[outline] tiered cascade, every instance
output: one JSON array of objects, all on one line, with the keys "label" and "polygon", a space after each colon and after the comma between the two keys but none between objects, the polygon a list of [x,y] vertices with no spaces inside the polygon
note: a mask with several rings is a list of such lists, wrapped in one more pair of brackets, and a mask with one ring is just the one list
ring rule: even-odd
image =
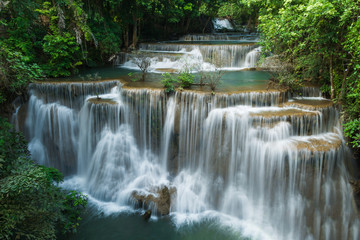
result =
[{"label": "tiered cascade", "polygon": [[[180,41],[176,41],[155,43],[141,43],[139,47],[139,53],[144,57],[151,57],[150,71],[157,72],[171,69],[173,71],[180,71],[187,67],[191,66],[191,71],[214,71],[215,69],[238,70],[250,68],[255,68],[260,56],[260,48],[256,45],[257,39],[256,35],[219,34],[217,35],[189,35],[182,37]],[[116,64],[125,68],[139,69],[133,59],[140,57],[137,55],[124,53],[117,56]]]},{"label": "tiered cascade", "polygon": [[[344,162],[348,153],[340,131],[338,111],[328,100],[319,97],[315,89],[304,89],[301,97],[286,100],[286,94],[274,91],[237,93],[231,95],[218,93],[214,95],[187,91],[179,92],[173,95],[167,95],[161,90],[123,88],[120,84],[114,81],[96,83],[32,84],[30,88],[30,99],[27,110],[26,132],[30,142],[29,147],[33,157],[42,163],[59,168],[70,176],[80,189],[98,201],[112,202],[120,206],[134,209],[140,206],[133,193],[157,197],[160,188],[167,186],[171,193],[170,214],[177,225],[205,219],[218,219],[219,224],[238,226],[242,235],[263,239],[358,239],[360,222],[353,209],[351,191]],[[149,208],[156,212],[159,207],[155,201],[140,207]]]}]

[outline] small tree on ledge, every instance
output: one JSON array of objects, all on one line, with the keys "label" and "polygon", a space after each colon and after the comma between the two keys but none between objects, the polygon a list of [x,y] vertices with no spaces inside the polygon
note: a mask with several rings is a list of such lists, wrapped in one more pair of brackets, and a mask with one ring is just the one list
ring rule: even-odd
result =
[{"label": "small tree on ledge", "polygon": [[224,72],[216,68],[214,72],[209,72],[205,73],[206,79],[206,81],[212,91],[216,91],[215,90],[221,82],[221,79],[224,74]]},{"label": "small tree on ledge", "polygon": [[146,57],[145,54],[137,52],[136,54],[135,52],[135,56],[133,60],[135,63],[140,69],[142,73],[141,77],[141,81],[145,81],[146,75],[148,71],[148,69],[151,64],[151,59],[150,57]]}]

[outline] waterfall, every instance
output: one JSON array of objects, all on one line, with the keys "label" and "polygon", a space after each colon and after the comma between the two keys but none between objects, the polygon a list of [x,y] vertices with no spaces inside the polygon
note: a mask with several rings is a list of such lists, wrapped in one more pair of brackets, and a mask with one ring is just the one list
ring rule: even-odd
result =
[{"label": "waterfall", "polygon": [[167,169],[167,161],[170,157],[169,156],[169,150],[171,141],[171,137],[173,134],[174,130],[174,126],[176,107],[174,98],[170,98],[167,104],[167,112],[164,126],[162,138],[161,145],[163,149],[162,150],[161,157],[164,170],[165,169]]},{"label": "waterfall", "polygon": [[258,61],[260,58],[260,54],[261,48],[259,47],[254,49],[248,53],[247,54],[245,58],[245,63],[242,65],[245,67],[251,68],[256,67],[256,65]]},{"label": "waterfall", "polygon": [[228,19],[221,19],[217,18],[213,20],[214,29],[217,31],[226,30],[234,30],[233,26],[232,25]]},{"label": "waterfall", "polygon": [[252,41],[257,42],[258,38],[258,35],[254,34],[240,34],[236,33],[228,34],[230,33],[225,34],[221,33],[216,33],[218,34],[197,34],[199,35],[190,34],[180,37],[180,41],[229,41],[242,41],[240,40],[247,41]]},{"label": "waterfall", "polygon": [[215,95],[185,91],[169,96],[159,89],[136,89],[124,88],[114,80],[92,83],[69,83],[65,84],[43,83],[31,84],[25,128],[32,156],[41,163],[58,168],[68,175],[69,181],[75,181],[79,189],[98,201],[114,203],[118,206],[133,209],[137,207],[151,208],[155,214],[160,206],[153,200],[148,206],[140,205],[134,196],[139,195],[153,199],[159,195],[159,189],[167,186],[171,195],[170,216],[175,225],[179,226],[209,219],[217,219],[220,225],[231,227],[252,239],[291,239],[295,240],[312,239],[359,239],[359,220],[355,212],[347,172],[344,162],[348,157],[348,150],[341,134],[338,109],[331,102],[319,96],[315,89],[304,89],[301,97],[270,91]]},{"label": "waterfall", "polygon": [[[226,34],[208,35],[205,34],[201,35],[187,35],[182,37],[179,41],[175,41],[156,43],[139,43],[139,51],[143,57],[148,57],[152,60],[148,70],[151,72],[161,72],[165,69],[171,69],[178,72],[184,69],[184,65],[191,66],[193,71],[214,71],[215,67],[228,70],[241,70],[247,68],[255,68],[260,57],[260,49],[257,45],[257,35],[231,34]],[[122,67],[132,69],[139,70],[134,60],[139,55],[128,53],[121,53],[117,55],[115,64]]]}]

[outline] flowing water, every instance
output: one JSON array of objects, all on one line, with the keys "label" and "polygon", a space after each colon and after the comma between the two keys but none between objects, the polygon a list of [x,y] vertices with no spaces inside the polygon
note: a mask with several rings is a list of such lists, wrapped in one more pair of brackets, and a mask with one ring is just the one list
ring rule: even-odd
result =
[{"label": "flowing water", "polygon": [[[30,84],[28,105],[17,111],[17,122],[19,126],[24,122],[22,128],[30,142],[29,147],[34,159],[43,164],[56,167],[67,175],[64,187],[77,189],[89,195],[90,206],[79,232],[73,239],[277,239],[281,240],[332,239],[356,240],[360,238],[359,231],[360,223],[353,202],[346,165],[350,157],[341,133],[338,109],[329,101],[321,97],[319,90],[315,88],[303,88],[299,96],[277,91],[266,91],[210,94],[206,93],[186,91],[168,95],[161,89],[146,89],[125,87],[118,81],[94,82],[40,83]],[[165,208],[156,199],[161,198],[165,185],[169,196],[168,216],[161,216]],[[145,222],[139,215],[151,208],[153,215],[149,222]],[[138,195],[152,199],[144,204],[137,199]],[[20,121],[20,111],[26,111],[26,121]]]},{"label": "flowing water", "polygon": [[234,30],[234,28],[228,19],[221,19],[217,18],[212,21],[213,23],[213,24],[215,31],[228,30]]},{"label": "flowing water", "polygon": [[260,49],[257,45],[257,35],[221,34],[215,35],[189,35],[185,36],[178,41],[163,42],[155,43],[141,43],[137,54],[122,53],[118,55],[116,60],[115,65],[130,69],[139,69],[136,63],[135,59],[139,58],[138,54],[151,59],[149,69],[150,72],[179,71],[189,68],[194,72],[203,71],[214,71],[215,69],[232,70],[240,70],[250,68],[256,68],[260,55]]}]

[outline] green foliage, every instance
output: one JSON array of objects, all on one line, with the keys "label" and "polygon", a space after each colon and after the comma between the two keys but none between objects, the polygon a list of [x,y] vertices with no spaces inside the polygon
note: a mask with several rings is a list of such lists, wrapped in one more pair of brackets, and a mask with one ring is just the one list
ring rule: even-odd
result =
[{"label": "green foliage", "polygon": [[302,81],[302,76],[294,73],[285,71],[285,72],[280,73],[277,77],[279,81],[279,84],[285,86],[289,87],[292,90],[290,91],[294,91],[298,90],[303,86]]},{"label": "green foliage", "polygon": [[258,17],[259,9],[258,4],[256,4],[246,1],[235,0],[229,1],[223,1],[219,8],[218,9],[217,16],[222,17],[230,18],[235,20],[241,24],[246,24],[248,28],[250,28],[254,27]]},{"label": "green foliage", "polygon": [[178,83],[178,80],[171,75],[170,73],[164,73],[161,78],[161,82],[163,85],[165,89],[165,92],[170,93],[175,91],[175,84]]},{"label": "green foliage", "polygon": [[347,87],[347,92],[344,105],[345,105],[346,114],[347,114],[349,119],[351,120],[355,119],[360,118],[360,80],[357,74],[356,75],[356,70],[355,73],[351,75],[348,79],[349,83]]},{"label": "green foliage", "polygon": [[180,73],[177,77],[178,81],[180,82],[180,86],[183,88],[190,88],[191,86],[194,82],[194,75],[188,72],[184,72]]},{"label": "green foliage", "polygon": [[77,66],[81,65],[86,58],[87,53],[85,43],[92,42],[97,43],[87,23],[87,17],[81,0],[73,0],[35,1],[25,0],[23,1],[11,1],[2,11],[2,15],[0,21],[3,25],[7,33],[2,36],[4,43],[12,50],[20,53],[27,58],[26,62],[30,64],[35,63],[43,69],[45,74],[50,77],[67,76],[74,72]]},{"label": "green foliage", "polygon": [[360,148],[360,127],[359,129],[360,123],[360,118],[356,119],[354,119],[344,124],[344,128],[345,136],[349,138],[350,138],[350,142],[354,148]]},{"label": "green foliage", "polygon": [[128,73],[128,75],[129,79],[133,82],[139,81],[141,78],[141,76],[138,76],[140,75],[133,72],[132,72]]},{"label": "green foliage", "polygon": [[36,9],[49,29],[48,33],[43,37],[42,48],[43,52],[48,55],[48,60],[44,65],[45,72],[48,76],[55,77],[69,76],[74,73],[77,66],[82,65],[82,58],[85,58],[86,53],[83,49],[83,40],[88,41],[92,39],[92,34],[90,29],[86,22],[87,18],[82,7],[83,4],[79,1],[59,1],[54,5],[48,1],[44,1],[41,8]]},{"label": "green foliage", "polygon": [[60,228],[62,233],[75,231],[80,219],[80,213],[87,202],[85,195],[75,192],[68,192],[60,188],[57,184],[63,180],[62,174],[58,170],[37,165],[30,159],[30,155],[27,149],[27,144],[22,135],[14,130],[12,126],[5,120],[0,117],[0,226],[0,239],[55,239],[59,228]]},{"label": "green foliage", "polygon": [[10,97],[11,95],[24,93],[28,84],[33,81],[41,79],[43,75],[42,71],[38,65],[33,63],[29,63],[29,59],[20,52],[15,51],[9,48],[5,43],[0,41],[0,103]]},{"label": "green foliage", "polygon": [[65,76],[69,76],[75,71],[76,67],[82,64],[82,62],[77,60],[80,58],[76,56],[79,55],[79,47],[76,42],[75,37],[73,37],[68,33],[64,33],[61,35],[46,35],[44,38],[43,51],[49,55],[49,62],[45,65],[46,75],[54,77]]},{"label": "green foliage", "polygon": [[354,147],[359,148],[358,142],[360,125],[357,124],[360,116],[360,80],[358,72],[360,65],[360,40],[359,36],[360,22],[358,18],[360,11],[359,2],[355,0],[339,1],[322,0],[316,1],[308,0],[286,1],[263,1],[253,0],[249,2],[261,6],[259,27],[261,31],[263,51],[268,55],[278,54],[283,62],[290,65],[292,69],[287,76],[279,80],[293,88],[293,80],[300,79],[312,82],[321,85],[321,89],[335,101],[343,104],[345,119],[345,133],[350,139]]},{"label": "green foliage", "polygon": [[74,191],[69,191],[66,196],[64,202],[64,209],[62,210],[63,216],[63,218],[61,218],[62,232],[64,234],[69,232],[74,233],[76,232],[82,219],[80,216],[83,210],[87,204],[87,197],[81,193],[78,192],[73,190]]},{"label": "green foliage", "polygon": [[249,6],[242,1],[210,0],[199,1],[195,0],[186,1],[182,0],[169,1],[165,0],[107,0],[103,1],[91,0],[39,0],[33,1],[29,0],[17,1],[7,1],[1,9],[0,24],[6,33],[0,37],[13,50],[28,58],[27,63],[32,64],[36,63],[48,77],[63,77],[75,73],[80,66],[93,66],[107,64],[115,54],[122,50],[136,47],[139,40],[148,39],[157,39],[166,38],[174,34],[181,34],[193,31],[204,31],[209,24],[211,18],[218,16],[219,8],[230,9],[222,6],[238,6],[231,14],[239,16],[237,9],[243,11],[239,14],[244,16],[250,13],[253,19],[257,8]]}]

